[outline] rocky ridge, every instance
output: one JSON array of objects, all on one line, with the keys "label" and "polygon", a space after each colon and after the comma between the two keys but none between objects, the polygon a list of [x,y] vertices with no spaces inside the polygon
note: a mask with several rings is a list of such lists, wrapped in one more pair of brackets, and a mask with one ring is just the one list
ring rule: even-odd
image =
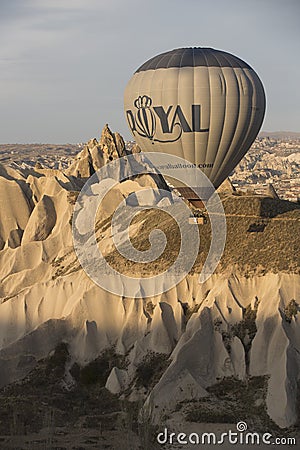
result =
[{"label": "rocky ridge", "polygon": [[[199,284],[198,279],[208,249],[209,223],[200,229],[202,247],[192,272],[175,288],[155,298],[123,298],[107,293],[92,282],[81,268],[74,254],[71,225],[74,203],[85,180],[106,162],[125,154],[124,141],[106,126],[99,141],[90,140],[68,169],[64,171],[35,167],[31,171],[0,166],[0,298],[0,386],[7,386],[27,376],[63,341],[67,346],[69,356],[62,377],[67,388],[72,390],[76,384],[75,364],[82,368],[98,358],[109,348],[125,359],[123,365],[116,360],[103,383],[110,392],[119,397],[141,402],[141,410],[157,423],[178,409],[184,421],[188,416],[188,405],[198,400],[201,411],[206,410],[201,400],[211,396],[210,389],[227,380],[243,381],[263,378],[265,389],[258,400],[274,426],[291,427],[297,423],[298,415],[296,398],[299,391],[300,340],[299,319],[299,234],[300,206],[274,198],[240,195],[231,191],[230,185],[221,192],[227,217],[227,240],[224,255],[216,272],[205,284]],[[119,184],[110,200],[100,207],[97,228],[99,243],[111,263],[130,272],[138,269],[125,264],[113,247],[109,224],[110,217],[120,200],[126,198],[132,191],[139,192],[146,186],[156,189],[161,181],[146,175]],[[159,223],[169,239],[176,241],[176,230],[171,220],[160,220],[156,212],[151,211],[131,226],[131,237],[137,246],[146,245],[151,227]],[[161,259],[159,267],[138,268],[142,272],[165,269],[173,249]]]}]

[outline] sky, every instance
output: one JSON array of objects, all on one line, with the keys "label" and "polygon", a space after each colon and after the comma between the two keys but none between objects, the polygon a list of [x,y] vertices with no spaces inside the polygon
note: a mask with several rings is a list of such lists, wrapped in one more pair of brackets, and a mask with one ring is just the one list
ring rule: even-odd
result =
[{"label": "sky", "polygon": [[77,0],[0,0],[0,143],[69,143],[84,142],[91,138],[100,136],[102,129],[107,122],[112,130],[120,132],[126,139],[131,139],[123,112],[123,95],[126,84],[136,69],[144,62],[157,54],[180,47],[197,46],[211,47],[235,54],[255,69],[264,84],[267,98],[267,109],[263,129],[269,131],[300,131],[300,0]]}]

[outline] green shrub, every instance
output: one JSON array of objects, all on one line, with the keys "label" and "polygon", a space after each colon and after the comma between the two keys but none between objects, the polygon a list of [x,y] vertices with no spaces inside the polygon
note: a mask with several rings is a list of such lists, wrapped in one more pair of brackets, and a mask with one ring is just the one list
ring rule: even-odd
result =
[{"label": "green shrub", "polygon": [[168,365],[168,356],[161,353],[149,352],[143,359],[137,368],[136,373],[136,382],[137,386],[142,386],[149,389],[153,387],[159,380]]},{"label": "green shrub", "polygon": [[114,348],[105,350],[99,357],[84,366],[79,368],[74,364],[70,371],[71,375],[76,379],[83,385],[98,384],[103,387],[106,383],[108,377],[111,371],[114,366],[125,369],[127,365],[126,357],[116,354]]},{"label": "green shrub", "polygon": [[102,386],[104,386],[109,375],[110,370],[110,366],[108,360],[104,358],[97,358],[97,359],[89,363],[85,366],[81,368],[79,376],[79,380],[82,384],[86,385],[98,383]]},{"label": "green shrub", "polygon": [[145,308],[146,312],[147,312],[152,316],[154,312],[154,310],[156,306],[152,301],[150,301],[146,303],[146,307]]},{"label": "green shrub", "polygon": [[53,353],[46,361],[46,363],[45,372],[47,376],[51,375],[55,377],[60,378],[64,376],[66,363],[69,358],[68,344],[64,342],[60,342],[55,348]]},{"label": "green shrub", "polygon": [[265,401],[267,392],[267,382],[268,378],[263,376],[250,377],[245,380],[239,380],[233,377],[225,378],[216,384],[206,389],[210,395],[195,401],[180,404],[185,416],[188,421],[202,423],[235,423],[241,420],[245,419],[249,426],[253,426],[258,431],[278,430],[278,427],[272,421],[267,414]]},{"label": "green shrub", "polygon": [[296,317],[299,310],[299,305],[293,298],[284,309],[284,314],[285,320],[289,323],[291,323],[293,317]]}]

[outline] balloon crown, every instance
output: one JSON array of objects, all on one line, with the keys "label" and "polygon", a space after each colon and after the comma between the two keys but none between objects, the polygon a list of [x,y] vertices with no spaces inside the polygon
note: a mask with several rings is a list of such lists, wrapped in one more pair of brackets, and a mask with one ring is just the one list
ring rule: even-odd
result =
[{"label": "balloon crown", "polygon": [[152,104],[152,100],[149,96],[145,95],[141,96],[139,96],[134,102],[134,106],[139,109],[142,108],[142,109],[149,108],[150,108],[151,104]]}]

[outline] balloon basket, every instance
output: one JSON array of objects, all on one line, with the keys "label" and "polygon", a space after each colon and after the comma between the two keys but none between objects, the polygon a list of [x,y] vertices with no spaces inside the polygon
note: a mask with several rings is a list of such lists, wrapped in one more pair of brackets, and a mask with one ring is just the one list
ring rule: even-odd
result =
[{"label": "balloon basket", "polygon": [[205,218],[203,217],[190,217],[189,220],[189,224],[191,224],[204,225],[205,221]]}]

